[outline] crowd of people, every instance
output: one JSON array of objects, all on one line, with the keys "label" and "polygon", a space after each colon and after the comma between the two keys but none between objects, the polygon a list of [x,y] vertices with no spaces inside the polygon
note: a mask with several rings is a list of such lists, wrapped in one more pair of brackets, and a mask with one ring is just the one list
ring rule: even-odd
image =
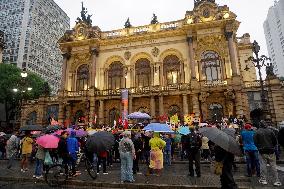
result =
[{"label": "crowd of people", "polygon": [[[160,176],[164,166],[171,166],[173,160],[177,159],[184,160],[188,160],[189,167],[188,172],[188,177],[202,177],[202,170],[200,164],[201,160],[211,162],[215,161],[221,163],[221,170],[220,177],[222,188],[227,189],[233,189],[237,188],[233,175],[233,169],[237,168],[234,162],[235,158],[233,154],[216,145],[205,136],[201,135],[198,130],[200,128],[195,124],[188,126],[191,132],[185,135],[166,133],[138,131],[126,131],[113,133],[115,139],[115,143],[111,149],[97,153],[97,173],[100,174],[100,168],[102,164],[102,174],[108,174],[107,166],[112,166],[112,162],[120,162],[121,166],[121,182],[134,182],[134,174],[142,174],[139,166],[143,163],[147,164],[148,168],[146,176],[153,175]],[[29,171],[29,161],[35,161],[35,165],[34,178],[38,179],[42,178],[44,172],[53,161],[62,161],[63,164],[69,164],[72,168],[72,172],[71,176],[77,176],[81,174],[77,169],[76,163],[78,159],[78,153],[84,149],[86,137],[76,138],[75,131],[66,131],[61,132],[57,149],[45,149],[35,142],[36,138],[33,138],[31,132],[26,132],[22,136],[18,132],[14,132],[9,139],[1,143],[1,158],[8,158],[7,169],[11,169],[14,165],[14,161],[17,157],[21,157],[20,171],[23,172]],[[281,186],[276,167],[276,160],[279,155],[279,144],[282,137],[283,139],[283,128],[280,132],[273,128],[269,127],[265,120],[260,120],[256,128],[254,124],[247,123],[242,126],[240,124],[238,129],[234,129],[234,134],[232,135],[239,144],[243,151],[243,156],[246,162],[247,171],[246,176],[250,177],[254,176],[259,177],[259,182],[264,185],[268,185],[267,178],[267,165],[271,166],[274,181],[273,186]],[[221,129],[222,125],[214,124],[213,127],[217,127]]]}]

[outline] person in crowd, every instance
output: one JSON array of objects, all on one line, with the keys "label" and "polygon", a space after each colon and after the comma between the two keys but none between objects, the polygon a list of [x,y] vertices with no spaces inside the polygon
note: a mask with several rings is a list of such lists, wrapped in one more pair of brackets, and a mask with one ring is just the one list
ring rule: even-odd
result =
[{"label": "person in crowd", "polygon": [[18,133],[14,132],[7,142],[6,149],[7,156],[8,160],[7,168],[10,169],[12,167],[14,160],[17,156],[18,148],[19,144],[19,140],[17,136],[17,134]]},{"label": "person in crowd", "polygon": [[77,176],[81,174],[78,172],[76,172],[77,153],[79,149],[79,147],[78,140],[74,137],[76,136],[76,132],[75,131],[71,131],[70,137],[67,140],[67,147],[70,158],[69,159],[72,169],[72,176]]},{"label": "person in crowd", "polygon": [[234,155],[231,153],[227,151],[216,145],[214,150],[215,152],[215,161],[220,162],[223,164],[222,173],[220,176],[221,185],[221,189],[237,189],[238,187],[234,179],[232,169],[233,169]]},{"label": "person in crowd", "polygon": [[143,147],[143,142],[141,136],[141,134],[139,133],[135,134],[134,132],[132,136],[135,136],[131,138],[133,139],[132,140],[134,145],[136,157],[133,161],[133,174],[142,174],[140,173],[139,164],[139,160],[141,159]]},{"label": "person in crowd", "polygon": [[151,148],[149,142],[151,138],[145,134],[142,134],[143,144],[143,159],[144,159],[146,164],[149,165],[150,163],[150,154]]},{"label": "person in crowd", "polygon": [[0,152],[1,156],[0,154],[0,159],[4,159],[6,156],[6,140],[4,136],[0,136]]},{"label": "person in crowd", "polygon": [[170,137],[171,141],[171,159],[173,162],[174,158],[174,154],[177,144],[175,141],[174,136],[175,135],[171,135]]},{"label": "person in crowd", "polygon": [[171,151],[172,141],[169,135],[166,134],[165,137],[165,139],[164,139],[166,143],[166,145],[164,151],[165,161],[167,165],[171,165]]},{"label": "person in crowd", "polygon": [[28,159],[30,156],[32,152],[33,142],[34,144],[33,138],[32,140],[30,132],[27,132],[26,131],[25,136],[21,141],[22,148],[21,151],[22,156],[21,165],[21,172],[25,172],[28,171]]},{"label": "person in crowd", "polygon": [[210,157],[210,153],[209,146],[208,144],[209,140],[206,136],[202,136],[201,141],[202,139],[202,144],[201,148],[202,152],[202,156],[205,161],[208,161]]},{"label": "person in crowd", "polygon": [[185,144],[188,156],[189,164],[189,176],[194,177],[193,160],[195,163],[195,170],[197,177],[201,177],[200,162],[201,157],[200,150],[202,143],[201,136],[195,131],[195,127],[194,126],[190,126],[190,134],[188,134],[186,140],[186,144]]},{"label": "person in crowd", "polygon": [[102,164],[103,170],[103,174],[105,174],[105,175],[109,173],[106,171],[107,158],[108,152],[106,151],[101,151],[103,152],[99,152],[97,158],[98,158],[97,165],[97,172],[99,175],[100,169],[101,164]]},{"label": "person in crowd", "polygon": [[150,163],[148,171],[146,174],[147,175],[149,175],[151,172],[156,171],[156,173],[159,177],[161,175],[161,171],[163,168],[163,154],[162,150],[165,148],[166,144],[166,142],[160,138],[160,134],[155,132],[153,138],[150,139],[149,144],[151,148],[150,155]]},{"label": "person in crowd", "polygon": [[187,136],[185,135],[181,135],[180,150],[180,157],[182,162],[187,156],[188,158],[187,154],[186,149],[186,142]]},{"label": "person in crowd", "polygon": [[133,159],[135,159],[135,152],[134,145],[131,139],[131,132],[129,131],[124,131],[122,140],[119,143],[119,148],[121,163],[121,181],[122,183],[129,182],[131,183],[134,182],[133,173]]},{"label": "person in crowd", "polygon": [[252,129],[252,125],[248,123],[246,125],[245,123],[244,129],[241,133],[241,139],[246,160],[247,168],[247,176],[250,177],[252,176],[252,168],[254,168],[255,167],[257,174],[258,177],[260,177],[260,167],[258,155],[258,150],[254,143],[254,137],[255,133]]},{"label": "person in crowd", "polygon": [[282,184],[279,179],[278,174],[276,167],[276,157],[274,153],[278,142],[276,137],[272,130],[268,128],[266,122],[262,119],[259,124],[259,127],[256,132],[254,136],[254,140],[255,144],[259,151],[260,155],[260,178],[259,182],[264,185],[267,185],[267,164],[271,165],[273,176],[274,180],[275,178],[274,186],[281,186]]},{"label": "person in crowd", "polygon": [[70,157],[69,154],[67,146],[67,140],[69,133],[68,135],[68,131],[63,131],[61,134],[61,135],[58,145],[58,154],[59,158],[63,159],[62,160],[62,164],[65,165],[65,172],[68,172],[68,168],[69,158]]},{"label": "person in crowd", "polygon": [[36,157],[36,161],[35,170],[33,177],[34,178],[38,179],[43,178],[42,171],[43,173],[43,167],[45,155],[45,151],[44,148],[39,145],[37,147],[37,151],[35,157]]}]

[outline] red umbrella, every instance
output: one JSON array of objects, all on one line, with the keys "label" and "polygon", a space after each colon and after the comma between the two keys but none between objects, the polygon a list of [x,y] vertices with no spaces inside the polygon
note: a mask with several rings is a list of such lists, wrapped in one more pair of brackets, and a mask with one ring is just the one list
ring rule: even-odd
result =
[{"label": "red umbrella", "polygon": [[37,139],[36,143],[44,148],[57,148],[58,146],[59,138],[53,135],[44,135],[38,138]]}]

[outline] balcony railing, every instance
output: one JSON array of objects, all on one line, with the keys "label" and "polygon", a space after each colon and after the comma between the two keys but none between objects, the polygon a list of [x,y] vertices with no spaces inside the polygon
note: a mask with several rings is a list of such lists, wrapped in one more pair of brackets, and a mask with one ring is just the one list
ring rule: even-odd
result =
[{"label": "balcony railing", "polygon": [[202,86],[207,87],[213,87],[222,86],[226,86],[227,85],[227,81],[225,80],[215,80],[213,81],[204,81],[202,84]]},{"label": "balcony railing", "polygon": [[88,94],[88,90],[84,90],[86,91],[66,91],[64,92],[64,96],[73,97],[78,97],[87,96]]}]

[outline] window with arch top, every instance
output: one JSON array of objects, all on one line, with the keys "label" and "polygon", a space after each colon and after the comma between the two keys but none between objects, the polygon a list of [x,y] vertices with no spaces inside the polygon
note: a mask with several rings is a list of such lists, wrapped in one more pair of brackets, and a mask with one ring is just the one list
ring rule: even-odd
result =
[{"label": "window with arch top", "polygon": [[111,63],[109,67],[108,74],[108,85],[109,89],[116,89],[125,88],[125,81],[123,65],[121,62],[117,61]]},{"label": "window with arch top", "polygon": [[145,58],[140,58],[142,59],[137,60],[135,64],[135,79],[136,85],[137,87],[141,87],[150,86],[150,77],[151,71],[150,62],[149,60]]},{"label": "window with arch top", "polygon": [[209,81],[223,80],[222,73],[222,65],[221,67],[222,62],[220,57],[219,54],[213,51],[206,51],[202,53],[201,57],[202,75],[202,80]]},{"label": "window with arch top", "polygon": [[180,59],[175,55],[169,55],[165,57],[163,61],[164,71],[165,83],[166,85],[170,85],[180,83],[180,64],[181,66]]},{"label": "window with arch top", "polygon": [[88,90],[89,86],[89,66],[85,64],[83,65],[81,65],[77,70],[77,80],[76,85],[77,91]]}]

